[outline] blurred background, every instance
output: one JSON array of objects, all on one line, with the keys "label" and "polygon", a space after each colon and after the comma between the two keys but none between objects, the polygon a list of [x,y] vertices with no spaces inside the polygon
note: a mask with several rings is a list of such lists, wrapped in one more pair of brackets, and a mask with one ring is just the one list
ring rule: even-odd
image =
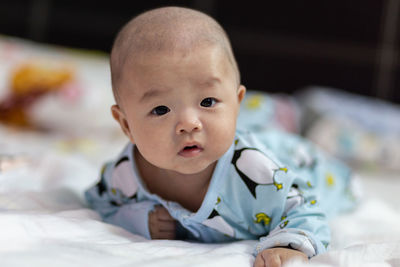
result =
[{"label": "blurred background", "polygon": [[83,0],[79,1],[59,0],[0,0],[0,34],[25,38],[42,43],[61,45],[76,48],[91,49],[109,52],[115,35],[122,25],[135,15],[151,8],[168,5],[185,6],[200,10],[214,17],[228,31],[242,74],[242,81],[248,88],[273,92],[283,92],[290,93],[302,87],[314,84],[338,88],[353,93],[374,97],[400,104],[400,70],[399,57],[400,41],[398,37],[400,30],[400,0],[363,0],[341,1],[326,0],[288,1],[230,1],[226,0],[158,1],[105,1]]}]

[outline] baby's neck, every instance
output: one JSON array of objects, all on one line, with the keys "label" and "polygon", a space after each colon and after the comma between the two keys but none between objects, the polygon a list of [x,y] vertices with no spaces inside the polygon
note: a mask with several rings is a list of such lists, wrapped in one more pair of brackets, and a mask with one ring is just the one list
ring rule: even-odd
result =
[{"label": "baby's neck", "polygon": [[184,174],[169,170],[159,168],[153,165],[143,158],[140,153],[136,150],[134,154],[137,166],[142,179],[150,193],[158,195],[164,199],[169,201],[173,201],[178,203],[187,209],[194,212],[200,208],[206,194],[216,163],[213,163],[201,172],[194,174]]}]

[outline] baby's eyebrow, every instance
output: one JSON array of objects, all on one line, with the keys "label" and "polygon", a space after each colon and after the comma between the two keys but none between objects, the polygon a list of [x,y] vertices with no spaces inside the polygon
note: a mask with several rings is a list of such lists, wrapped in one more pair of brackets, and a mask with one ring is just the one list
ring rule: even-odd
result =
[{"label": "baby's eyebrow", "polygon": [[171,90],[167,89],[161,90],[162,89],[152,88],[143,94],[140,100],[142,102],[148,101],[150,99],[154,97],[156,97],[167,93]]},{"label": "baby's eyebrow", "polygon": [[207,87],[212,87],[216,84],[221,83],[221,80],[217,77],[212,77],[206,80],[204,80],[198,83],[201,85]]}]

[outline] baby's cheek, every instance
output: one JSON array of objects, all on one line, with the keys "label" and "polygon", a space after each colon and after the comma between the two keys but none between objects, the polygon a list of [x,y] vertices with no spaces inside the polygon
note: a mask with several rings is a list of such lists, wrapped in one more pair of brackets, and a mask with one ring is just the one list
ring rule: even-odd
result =
[{"label": "baby's cheek", "polygon": [[146,158],[146,156],[150,158],[156,158],[161,155],[162,155],[165,148],[168,144],[169,143],[164,140],[163,136],[151,131],[146,131],[148,132],[143,131],[144,134],[138,135],[136,137],[136,145],[141,152]]},{"label": "baby's cheek", "polygon": [[221,122],[214,125],[213,124],[211,135],[212,140],[213,138],[213,143],[217,146],[221,147],[221,149],[228,149],[231,144],[233,141],[235,134],[236,127],[235,121],[231,120],[229,118],[224,120],[222,119],[221,118]]}]

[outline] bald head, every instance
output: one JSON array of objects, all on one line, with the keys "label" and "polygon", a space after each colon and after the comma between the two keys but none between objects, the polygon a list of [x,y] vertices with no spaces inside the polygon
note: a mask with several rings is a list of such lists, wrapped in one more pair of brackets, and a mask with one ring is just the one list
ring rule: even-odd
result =
[{"label": "bald head", "polygon": [[240,79],[238,69],[229,40],[224,30],[214,19],[207,15],[198,11],[186,8],[176,7],[165,7],[148,11],[143,13],[129,21],[121,30],[118,34],[113,45],[110,62],[111,68],[112,84],[115,100],[119,102],[118,88],[123,72],[124,67],[132,61],[138,56],[153,52],[159,52],[172,53],[176,51],[189,51],[194,48],[201,45],[214,45],[220,47],[226,54],[237,77],[238,85]]}]

